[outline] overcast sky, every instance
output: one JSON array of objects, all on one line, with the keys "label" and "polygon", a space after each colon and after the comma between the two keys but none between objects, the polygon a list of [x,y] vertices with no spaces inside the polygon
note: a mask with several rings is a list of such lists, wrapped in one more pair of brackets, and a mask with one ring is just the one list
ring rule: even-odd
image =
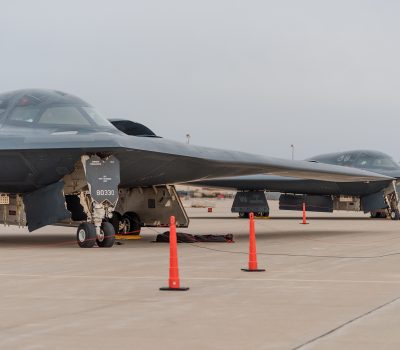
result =
[{"label": "overcast sky", "polygon": [[0,91],[32,87],[57,89],[77,95],[93,104],[108,117],[130,119],[141,122],[163,136],[184,142],[189,132],[193,144],[244,151],[287,158],[291,157],[291,143],[295,145],[295,157],[299,159],[321,153],[352,149],[377,149],[391,154],[396,160],[400,160],[399,140],[400,108],[400,2],[385,0],[367,1],[336,0],[294,1],[174,0],[107,1],[93,0],[0,0]]}]

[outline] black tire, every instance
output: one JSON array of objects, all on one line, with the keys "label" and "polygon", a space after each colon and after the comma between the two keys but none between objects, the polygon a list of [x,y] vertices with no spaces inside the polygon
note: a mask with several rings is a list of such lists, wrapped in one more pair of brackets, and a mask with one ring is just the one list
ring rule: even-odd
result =
[{"label": "black tire", "polygon": [[374,219],[386,219],[388,216],[389,215],[385,213],[387,212],[382,211],[379,211],[375,212],[370,212],[370,217]]},{"label": "black tire", "polygon": [[127,212],[122,216],[121,221],[122,223],[121,228],[119,231],[120,234],[139,235],[140,235],[141,228],[141,224],[139,216],[136,213],[132,212]]},{"label": "black tire", "polygon": [[241,212],[239,212],[239,217],[242,218],[249,218],[249,213]]},{"label": "black tire", "polygon": [[96,241],[96,230],[94,225],[90,223],[86,222],[79,224],[77,231],[77,242],[80,248],[91,248],[95,245]]},{"label": "black tire", "polygon": [[398,209],[397,209],[393,211],[392,211],[390,215],[392,220],[400,220],[400,213]]},{"label": "black tire", "polygon": [[96,242],[99,247],[104,248],[109,248],[113,246],[115,241],[115,231],[114,227],[110,222],[104,221],[101,226],[101,237],[97,237]]},{"label": "black tire", "polygon": [[115,212],[114,210],[112,218],[108,220],[113,226],[115,231],[115,234],[118,234],[120,230],[120,224],[122,219],[122,215],[118,212]]}]

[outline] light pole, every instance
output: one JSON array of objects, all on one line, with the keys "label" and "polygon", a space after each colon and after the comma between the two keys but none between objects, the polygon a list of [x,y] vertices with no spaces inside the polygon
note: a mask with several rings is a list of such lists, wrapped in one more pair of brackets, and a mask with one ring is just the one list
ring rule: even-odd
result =
[{"label": "light pole", "polygon": [[[186,135],[187,141],[188,146],[190,144],[190,140],[191,136],[188,132]],[[188,200],[190,198],[189,194],[190,190],[190,186],[188,184],[187,191],[187,196],[186,196]]]},{"label": "light pole", "polygon": [[294,160],[294,144],[291,144],[292,154],[292,160]]}]

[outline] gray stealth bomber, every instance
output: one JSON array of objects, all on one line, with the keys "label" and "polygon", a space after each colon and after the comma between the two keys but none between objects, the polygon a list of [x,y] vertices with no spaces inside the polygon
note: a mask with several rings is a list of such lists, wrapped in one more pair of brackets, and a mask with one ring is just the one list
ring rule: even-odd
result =
[{"label": "gray stealth bomber", "polygon": [[188,145],[155,137],[141,137],[123,133],[96,112],[94,108],[80,98],[58,91],[29,89],[0,94],[0,222],[28,227],[30,231],[51,224],[78,224],[77,240],[80,247],[91,247],[96,243],[101,247],[113,246],[115,232],[130,233],[139,231],[141,226],[159,226],[168,225],[168,215],[175,215],[179,226],[187,226],[189,221],[172,184],[216,177],[265,173],[335,181],[380,181],[388,177],[370,172],[328,165],[278,159],[237,152]]},{"label": "gray stealth bomber", "polygon": [[[265,198],[264,191],[281,192],[279,203],[280,209],[289,210],[302,210],[302,203],[305,202],[308,211],[330,212],[334,210],[349,210],[371,212],[371,217],[375,218],[391,216],[394,220],[400,219],[399,210],[398,184],[400,181],[400,165],[389,156],[381,152],[369,150],[355,150],[343,152],[320,155],[309,158],[309,162],[339,165],[371,171],[395,178],[395,182],[388,180],[369,182],[339,182],[298,179],[279,176],[263,175],[263,174],[207,180],[196,182],[197,185],[215,187],[236,189],[242,191],[237,194],[232,210],[239,213],[244,218],[249,211],[255,210],[263,215],[268,213],[268,205]],[[262,204],[262,208],[251,207],[250,202]],[[240,203],[247,203],[241,206]]]}]

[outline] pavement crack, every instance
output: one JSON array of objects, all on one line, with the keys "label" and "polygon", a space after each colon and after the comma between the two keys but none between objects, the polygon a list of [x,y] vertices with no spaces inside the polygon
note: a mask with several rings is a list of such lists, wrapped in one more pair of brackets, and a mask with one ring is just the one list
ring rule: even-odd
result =
[{"label": "pavement crack", "polygon": [[332,334],[341,329],[347,326],[352,323],[372,314],[375,312],[392,304],[399,300],[400,300],[400,296],[389,301],[370,310],[358,316],[347,321],[328,331],[316,337],[309,340],[304,343],[293,348],[290,349],[293,350],[297,350],[305,347],[306,346],[311,344],[327,336]]}]

